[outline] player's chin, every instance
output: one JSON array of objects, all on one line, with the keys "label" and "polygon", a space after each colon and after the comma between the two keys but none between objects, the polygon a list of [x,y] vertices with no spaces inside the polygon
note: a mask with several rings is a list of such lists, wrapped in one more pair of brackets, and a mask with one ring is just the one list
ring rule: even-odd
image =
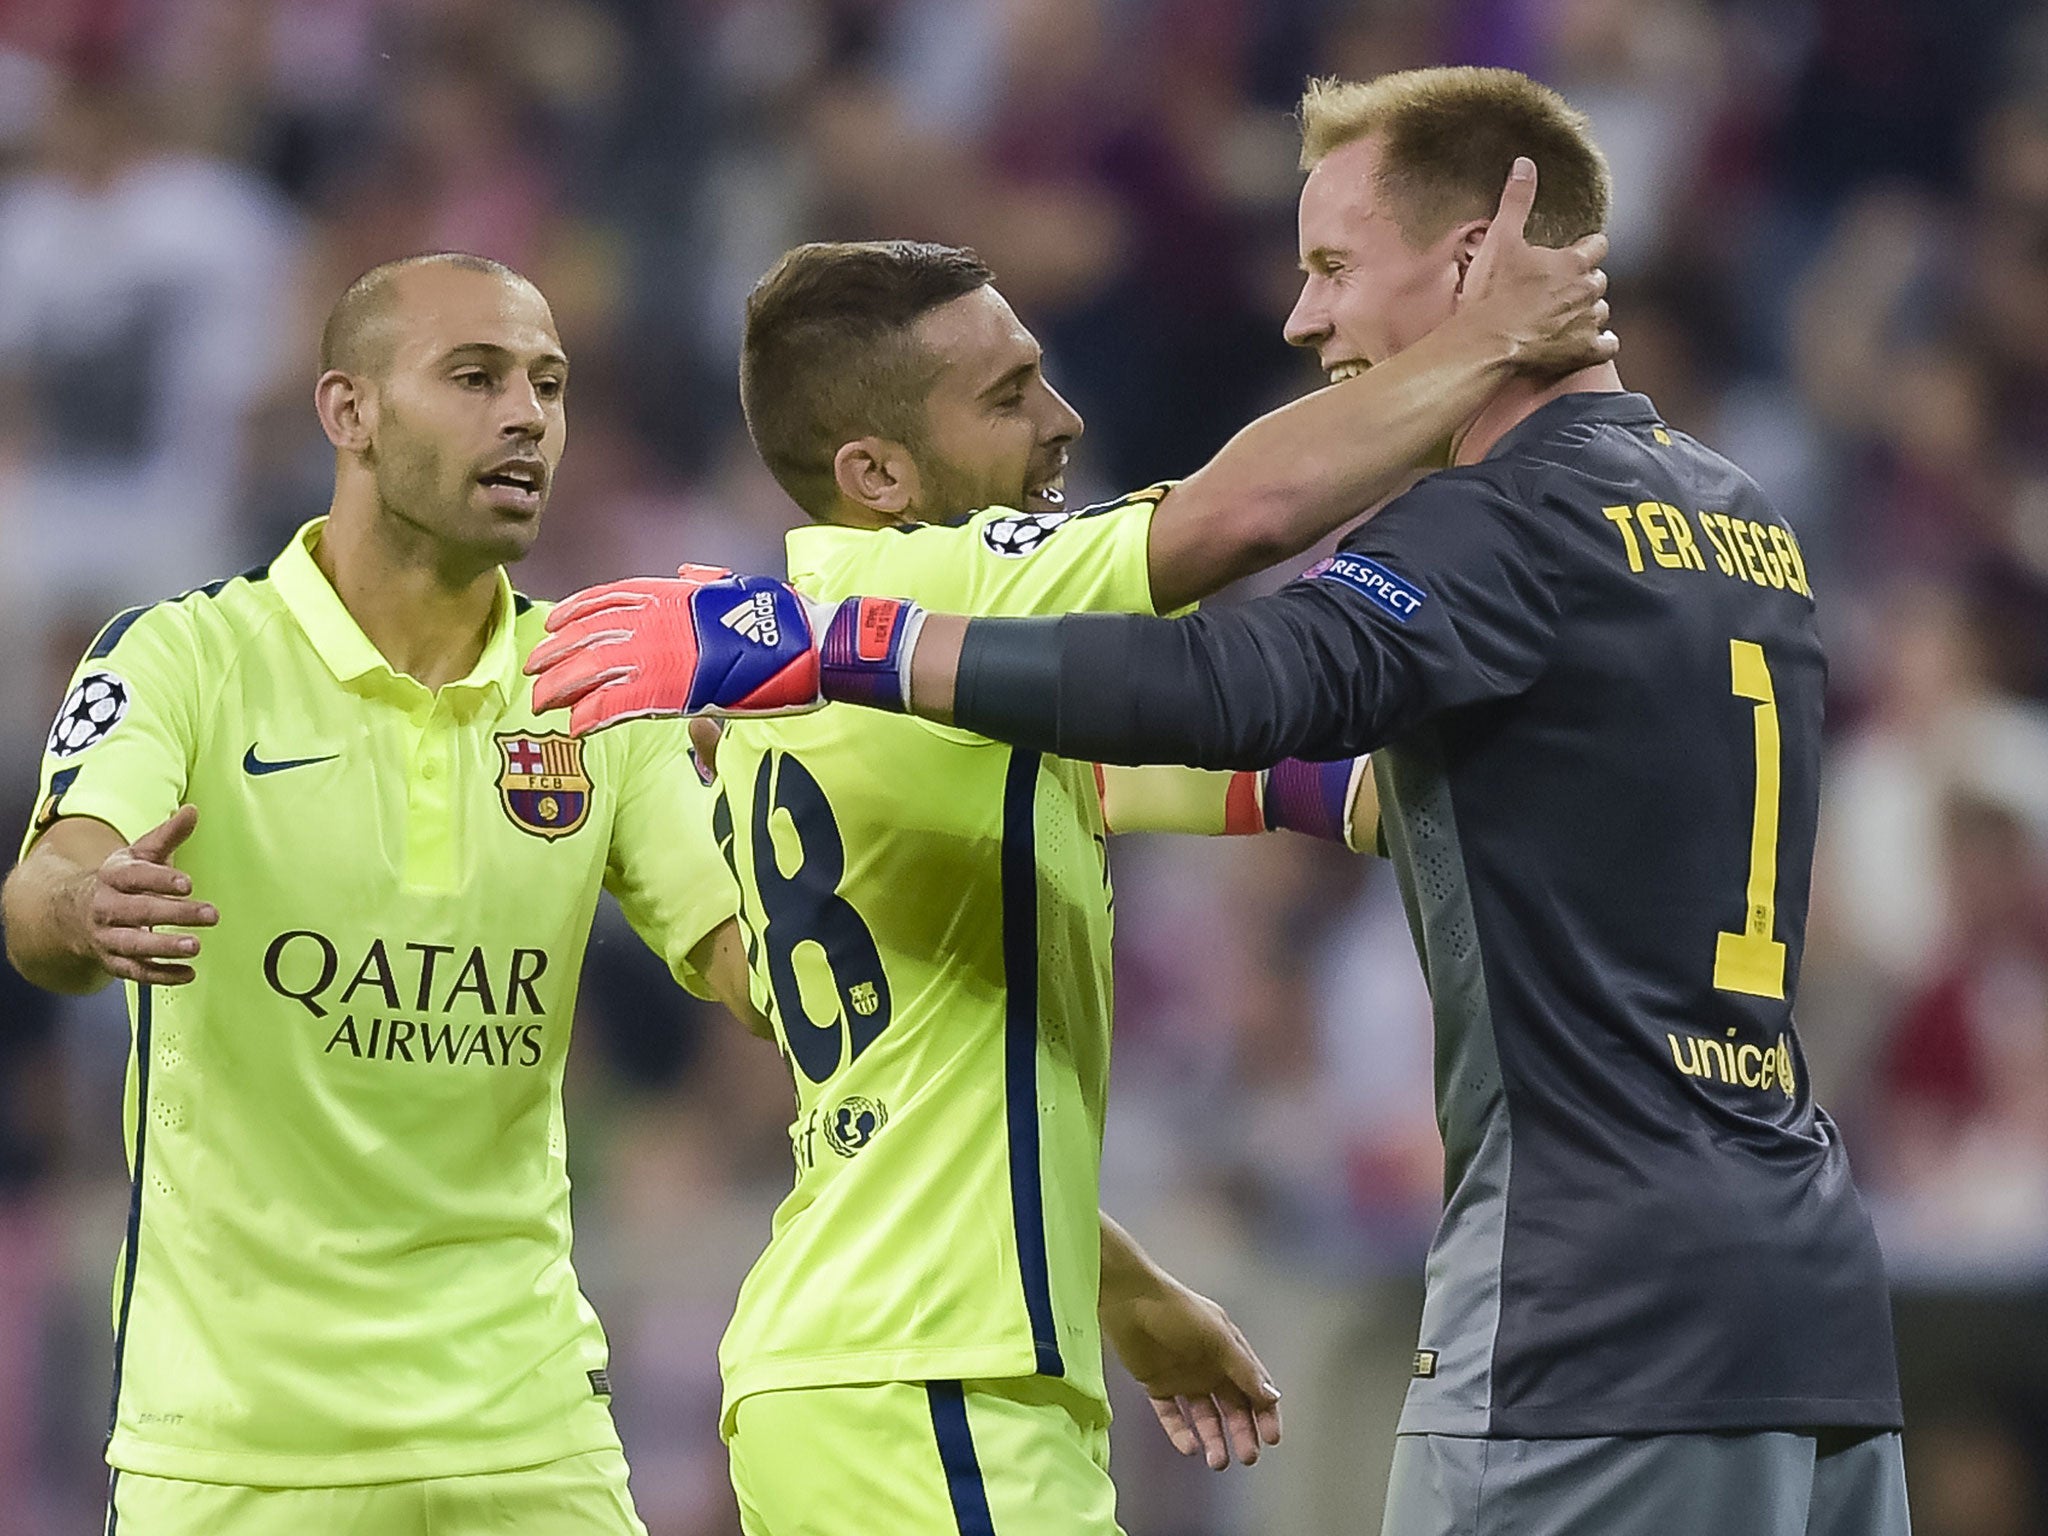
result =
[{"label": "player's chin", "polygon": [[473,524],[477,531],[475,542],[495,563],[511,563],[520,560],[530,551],[538,535],[546,500],[544,496],[534,500],[531,505],[499,505],[486,503],[478,508],[479,515]]}]

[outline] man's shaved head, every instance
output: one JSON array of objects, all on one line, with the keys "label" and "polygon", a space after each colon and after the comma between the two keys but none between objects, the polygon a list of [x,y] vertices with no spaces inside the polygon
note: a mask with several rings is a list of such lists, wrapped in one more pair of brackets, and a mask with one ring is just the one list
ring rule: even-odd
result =
[{"label": "man's shaved head", "polygon": [[393,356],[391,322],[400,280],[407,272],[430,265],[491,274],[532,289],[534,285],[524,275],[496,260],[464,252],[439,252],[404,257],[375,266],[352,282],[333,306],[323,329],[320,354],[320,370],[372,376],[381,375]]},{"label": "man's shaved head", "polygon": [[568,362],[545,298],[529,280],[496,261],[465,254],[436,252],[379,265],[349,286],[326,321],[315,401],[324,431],[337,450],[336,516],[425,538],[466,568],[482,569],[522,557],[537,531],[565,439]]}]

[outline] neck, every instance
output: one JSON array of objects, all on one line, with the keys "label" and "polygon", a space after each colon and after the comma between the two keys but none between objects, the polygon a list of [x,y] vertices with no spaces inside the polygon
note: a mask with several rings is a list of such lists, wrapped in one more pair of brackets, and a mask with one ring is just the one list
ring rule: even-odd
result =
[{"label": "neck", "polygon": [[393,669],[435,689],[466,676],[476,667],[491,633],[498,591],[496,563],[478,568],[473,557],[466,560],[444,543],[390,516],[373,502],[346,497],[339,487],[327,522],[312,555],[359,627]]},{"label": "neck", "polygon": [[1451,464],[1462,465],[1480,461],[1507,432],[1543,406],[1567,393],[1621,393],[1624,388],[1614,363],[1601,363],[1548,382],[1516,374],[1453,440]]},{"label": "neck", "polygon": [[893,514],[880,511],[839,495],[824,515],[813,520],[829,526],[839,526],[873,530],[917,524],[918,519],[907,514]]}]

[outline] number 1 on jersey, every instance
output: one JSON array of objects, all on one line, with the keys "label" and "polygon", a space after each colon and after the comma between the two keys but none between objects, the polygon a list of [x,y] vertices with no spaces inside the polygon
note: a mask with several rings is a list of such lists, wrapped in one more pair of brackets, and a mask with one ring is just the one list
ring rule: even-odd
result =
[{"label": "number 1 on jersey", "polygon": [[1772,681],[1762,647],[1753,641],[1730,640],[1733,694],[1756,702],[1754,717],[1756,775],[1752,836],[1743,931],[1718,933],[1713,983],[1716,989],[1783,1000],[1786,947],[1773,938],[1781,782],[1781,744],[1778,712]]}]

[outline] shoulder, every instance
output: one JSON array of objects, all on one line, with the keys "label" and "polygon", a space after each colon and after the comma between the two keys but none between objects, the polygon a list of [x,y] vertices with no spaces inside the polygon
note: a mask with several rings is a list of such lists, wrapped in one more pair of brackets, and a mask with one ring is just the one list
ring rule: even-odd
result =
[{"label": "shoulder", "polygon": [[1176,481],[1164,481],[1103,501],[1074,508],[1033,511],[999,506],[981,509],[966,519],[965,529],[974,545],[987,554],[1006,559],[1022,560],[1061,539],[1117,538],[1129,523],[1146,523]]},{"label": "shoulder", "polygon": [[1153,508],[1179,483],[1178,479],[1162,480],[1112,499],[1080,508],[1070,515],[1081,518],[1109,515],[1138,507]]},{"label": "shoulder", "polygon": [[1672,429],[1668,433],[1673,448],[1681,455],[1682,473],[1705,500],[1728,505],[1742,504],[1770,509],[1773,505],[1771,497],[1745,468],[1717,450],[1687,433]]},{"label": "shoulder", "polygon": [[79,662],[45,749],[57,757],[72,757],[103,740],[134,708],[189,724],[205,718],[207,693],[216,691],[249,637],[262,627],[264,607],[247,590],[260,576],[249,572],[156,603],[138,606],[117,614],[103,626]]},{"label": "shoulder", "polygon": [[1093,526],[1125,514],[1149,515],[1177,481],[1163,481],[1126,494],[1076,508],[1029,510],[1001,505],[987,506],[945,523],[912,525],[889,531],[904,535],[950,531],[957,540],[978,544],[992,554],[1019,559],[1033,553],[1056,534],[1069,528]]},{"label": "shoulder", "polygon": [[1460,506],[1500,508],[1515,503],[1522,491],[1522,467],[1510,459],[1491,459],[1472,464],[1450,467],[1430,472],[1388,503],[1381,516],[1398,508]]},{"label": "shoulder", "polygon": [[87,662],[189,656],[233,650],[262,630],[278,609],[269,587],[267,564],[153,603],[136,606],[114,616],[101,628],[83,659]]},{"label": "shoulder", "polygon": [[1518,573],[1541,580],[1557,574],[1563,563],[1554,511],[1519,482],[1513,462],[1497,459],[1432,473],[1344,538],[1335,555],[1304,574],[1356,592],[1403,623],[1422,610],[1429,593],[1451,595],[1487,592],[1522,583]]},{"label": "shoulder", "polygon": [[1459,545],[1480,538],[1531,536],[1539,519],[1532,515],[1534,502],[1511,461],[1489,460],[1430,473],[1350,532],[1340,543],[1341,550],[1373,552],[1412,546],[1434,548]]}]

